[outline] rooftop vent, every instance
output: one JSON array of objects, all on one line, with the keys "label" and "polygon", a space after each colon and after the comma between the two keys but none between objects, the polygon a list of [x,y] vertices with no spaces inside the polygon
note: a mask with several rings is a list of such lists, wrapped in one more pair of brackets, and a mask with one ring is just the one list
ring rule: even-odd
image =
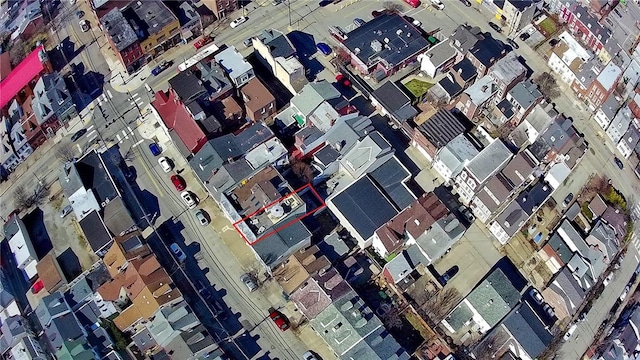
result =
[{"label": "rooftop vent", "polygon": [[382,45],[379,40],[375,40],[371,42],[371,48],[376,52],[380,52],[382,49]]},{"label": "rooftop vent", "polygon": [[397,35],[401,35],[403,33],[402,29],[398,29],[396,32]]},{"label": "rooftop vent", "polygon": [[386,37],[382,40],[387,44],[390,42],[389,38]]}]

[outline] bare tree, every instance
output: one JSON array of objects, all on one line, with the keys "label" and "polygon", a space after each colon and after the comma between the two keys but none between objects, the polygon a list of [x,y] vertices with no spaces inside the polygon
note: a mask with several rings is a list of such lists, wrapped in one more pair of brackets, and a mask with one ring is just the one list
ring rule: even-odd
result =
[{"label": "bare tree", "polygon": [[495,358],[498,352],[509,339],[509,337],[501,328],[497,328],[496,330],[489,334],[480,342],[474,348],[473,352],[477,359],[482,360],[487,359],[491,359]]},{"label": "bare tree", "polygon": [[558,87],[557,81],[553,75],[547,72],[544,72],[535,79],[535,81],[539,88],[542,93],[550,99],[554,99],[558,97],[561,93]]},{"label": "bare tree", "polygon": [[28,209],[32,204],[30,197],[27,193],[23,185],[19,185],[15,187],[14,192],[14,199],[15,205],[17,208],[24,209]]},{"label": "bare tree", "polygon": [[14,67],[18,65],[26,56],[27,52],[26,53],[25,45],[23,41],[19,39],[16,39],[11,46],[10,51],[9,49],[11,63]]},{"label": "bare tree", "polygon": [[430,91],[426,91],[428,92],[424,95],[424,99],[431,104],[434,108],[439,109],[446,105],[447,105],[447,101],[445,98],[437,96],[432,92]]},{"label": "bare tree", "polygon": [[453,308],[456,305],[462,300],[462,297],[458,290],[450,287],[442,290],[435,295],[430,297],[423,306],[423,308],[433,321],[437,323],[441,321]]},{"label": "bare tree", "polygon": [[313,178],[313,171],[310,165],[305,162],[298,160],[293,160],[291,164],[291,168],[294,174],[304,182],[309,183]]},{"label": "bare tree", "polygon": [[61,160],[65,162],[69,162],[74,160],[75,156],[73,149],[71,145],[67,143],[63,143],[59,144],[56,150],[56,156]]},{"label": "bare tree", "polygon": [[399,3],[392,1],[385,1],[383,5],[384,9],[385,9],[390,12],[400,12],[402,11],[402,7]]},{"label": "bare tree", "polygon": [[401,318],[401,314],[400,309],[396,306],[391,306],[390,310],[385,313],[382,317],[382,321],[387,327],[399,329],[402,328],[403,324]]}]

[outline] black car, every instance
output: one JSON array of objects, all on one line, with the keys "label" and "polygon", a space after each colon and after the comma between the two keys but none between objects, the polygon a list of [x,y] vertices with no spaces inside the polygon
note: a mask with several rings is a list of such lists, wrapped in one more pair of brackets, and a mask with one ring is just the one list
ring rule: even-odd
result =
[{"label": "black car", "polygon": [[570,204],[574,197],[573,193],[569,193],[565,198],[563,202],[563,207],[567,207]]},{"label": "black car", "polygon": [[519,39],[523,41],[527,40],[530,36],[530,34],[528,33],[522,33],[519,37]]},{"label": "black car", "polygon": [[519,49],[519,46],[513,39],[509,38],[508,37],[507,42],[513,49]]},{"label": "black car", "polygon": [[74,142],[76,141],[85,134],[87,133],[87,129],[83,128],[75,133],[71,136],[71,141]]},{"label": "black car", "polygon": [[458,265],[454,265],[438,278],[438,280],[442,286],[445,286],[451,279],[454,276],[458,273],[459,269]]},{"label": "black car", "polygon": [[622,162],[619,158],[615,157],[614,156],[614,161],[616,165],[617,165],[620,170],[621,170],[625,167],[624,166]]},{"label": "black car", "polygon": [[471,2],[468,0],[460,0],[465,6],[469,7],[471,6]]},{"label": "black car", "polygon": [[502,30],[500,26],[492,22],[488,22],[489,26],[497,32],[500,33],[502,32]]},{"label": "black car", "polygon": [[557,39],[553,39],[549,41],[549,45],[553,47],[557,45],[557,44],[561,41]]}]

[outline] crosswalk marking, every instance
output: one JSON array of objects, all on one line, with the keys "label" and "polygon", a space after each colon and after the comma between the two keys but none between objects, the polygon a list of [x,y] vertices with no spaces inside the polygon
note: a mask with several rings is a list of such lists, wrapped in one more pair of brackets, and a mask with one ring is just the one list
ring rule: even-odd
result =
[{"label": "crosswalk marking", "polygon": [[132,145],[132,147],[136,147],[145,141],[143,140],[145,139],[142,139],[138,141]]},{"label": "crosswalk marking", "polygon": [[88,142],[91,142],[97,138],[98,136],[97,132],[92,135],[94,136],[89,137]]},{"label": "crosswalk marking", "polygon": [[136,103],[139,107],[143,107],[144,106],[144,102],[143,101],[138,93],[135,93],[131,95],[131,99],[130,104],[132,105],[136,105]]},{"label": "crosswalk marking", "polygon": [[120,135],[121,134],[116,134],[116,135],[118,142],[118,143],[122,143],[123,141]]},{"label": "crosswalk marking", "polygon": [[107,95],[108,93],[109,98],[113,99],[113,96],[110,90],[107,90]]},{"label": "crosswalk marking", "polygon": [[124,137],[124,138],[128,140],[129,138],[128,133],[127,135],[126,129],[125,131],[123,128],[122,133]]},{"label": "crosswalk marking", "polygon": [[94,125],[91,125],[85,129],[88,131],[91,131],[95,126]]}]

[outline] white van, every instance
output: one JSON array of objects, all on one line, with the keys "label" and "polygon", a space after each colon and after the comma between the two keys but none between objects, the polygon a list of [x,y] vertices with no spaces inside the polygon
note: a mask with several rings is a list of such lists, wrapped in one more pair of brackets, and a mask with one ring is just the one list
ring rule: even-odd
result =
[{"label": "white van", "polygon": [[444,2],[443,4],[441,0],[431,0],[432,5],[439,10],[443,10],[445,7]]},{"label": "white van", "polygon": [[577,325],[578,324],[574,323],[568,329],[563,338],[563,341],[568,341],[576,330],[577,329]]}]

